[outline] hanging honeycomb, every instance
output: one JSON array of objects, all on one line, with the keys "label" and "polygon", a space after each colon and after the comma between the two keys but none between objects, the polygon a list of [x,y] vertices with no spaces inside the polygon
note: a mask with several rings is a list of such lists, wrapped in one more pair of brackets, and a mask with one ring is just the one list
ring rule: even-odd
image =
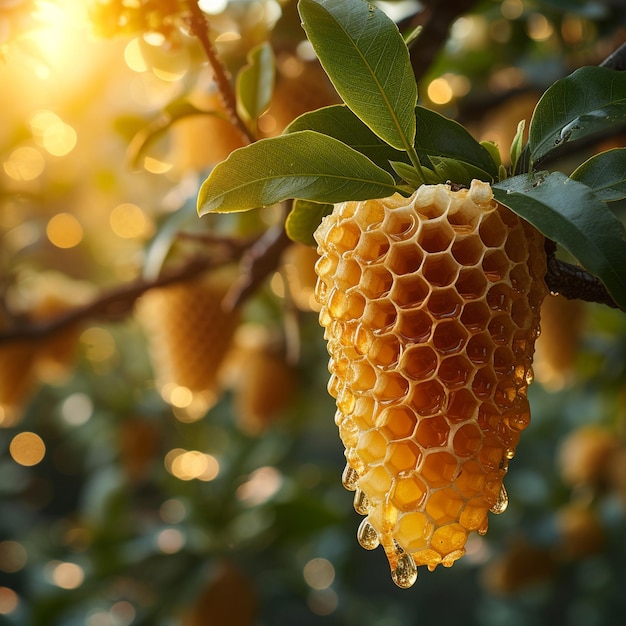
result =
[{"label": "hanging honeycomb", "polygon": [[486,533],[489,512],[502,513],[508,501],[502,481],[520,438],[530,419],[527,389],[532,380],[532,356],[539,329],[539,308],[547,290],[543,281],[546,265],[543,235],[493,199],[490,185],[474,180],[470,188],[454,191],[447,185],[423,185],[408,199],[397,194],[387,199],[341,203],[321,223],[315,234],[318,250],[316,295],[330,355],[328,388],[337,405],[336,420],[347,461],[342,484],[355,492],[354,507],[364,517],[356,535],[366,550],[382,545],[390,563],[394,583],[409,588],[417,578],[417,566],[449,566],[463,555],[469,532]]}]

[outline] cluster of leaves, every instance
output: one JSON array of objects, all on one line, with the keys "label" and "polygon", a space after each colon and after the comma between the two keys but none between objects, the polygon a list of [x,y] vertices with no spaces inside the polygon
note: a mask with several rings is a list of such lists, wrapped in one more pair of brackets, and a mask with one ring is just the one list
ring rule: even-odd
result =
[{"label": "cluster of leaves", "polygon": [[[626,309],[626,253],[624,227],[608,205],[626,197],[626,149],[618,148],[593,156],[569,174],[541,169],[568,144],[605,131],[621,129],[626,111],[626,74],[604,67],[583,67],[549,87],[536,106],[524,143],[524,122],[520,123],[510,151],[511,165],[503,165],[496,145],[478,141],[460,124],[418,104],[418,91],[410,62],[408,44],[419,45],[419,35],[403,38],[395,23],[382,11],[360,0],[299,0],[299,10],[307,37],[344,103],[301,115],[278,137],[263,139],[232,153],[227,160],[215,167],[200,189],[198,204],[200,214],[249,210],[295,199],[287,224],[288,234],[295,240],[312,243],[311,232],[335,202],[385,197],[397,192],[409,196],[418,185],[448,182],[466,186],[475,178],[492,183],[496,199],[528,221],[579,261],[591,273],[599,276],[617,303]],[[263,102],[257,99],[254,110],[261,113]]]}]

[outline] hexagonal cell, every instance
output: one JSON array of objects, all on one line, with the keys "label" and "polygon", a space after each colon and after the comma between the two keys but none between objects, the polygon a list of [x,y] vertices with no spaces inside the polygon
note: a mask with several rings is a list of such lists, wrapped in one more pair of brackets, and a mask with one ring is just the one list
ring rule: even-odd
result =
[{"label": "hexagonal cell", "polygon": [[458,491],[467,499],[474,497],[482,493],[485,481],[485,471],[481,464],[477,461],[472,459],[468,459],[462,463],[459,474],[454,483]]},{"label": "hexagonal cell", "polygon": [[477,365],[484,365],[485,363],[489,363],[493,349],[493,340],[489,334],[483,332],[470,337],[465,348],[465,353],[472,362]]},{"label": "hexagonal cell", "polygon": [[343,290],[347,290],[351,286],[359,283],[361,276],[361,268],[358,262],[354,258],[343,256],[338,261],[336,269],[333,273],[333,277],[338,287]]},{"label": "hexagonal cell", "polygon": [[422,464],[421,475],[430,487],[434,489],[451,485],[457,476],[458,466],[458,460],[451,454],[444,451],[433,451],[425,455]]},{"label": "hexagonal cell", "polygon": [[418,511],[404,513],[398,521],[394,530],[394,535],[398,542],[406,552],[415,552],[425,547],[434,531],[434,525],[427,518],[424,514]]},{"label": "hexagonal cell", "polygon": [[509,285],[501,283],[497,283],[490,288],[487,293],[486,300],[489,307],[493,310],[508,312],[510,311],[512,297],[511,288]]},{"label": "hexagonal cell", "polygon": [[451,488],[446,488],[432,492],[426,506],[426,512],[431,518],[437,527],[457,520],[463,508],[464,503],[463,499],[455,489]]},{"label": "hexagonal cell", "polygon": [[362,319],[362,323],[366,326],[372,329],[381,331],[390,329],[396,321],[397,313],[394,305],[388,298],[376,300],[371,300],[366,304]]},{"label": "hexagonal cell", "polygon": [[315,270],[318,276],[326,276],[334,273],[337,267],[339,260],[338,255],[332,254],[322,254],[318,259],[315,264]]},{"label": "hexagonal cell", "polygon": [[493,397],[494,392],[497,385],[497,379],[492,367],[483,367],[475,373],[472,383],[472,389],[476,397],[481,400],[485,400]]},{"label": "hexagonal cell", "polygon": [[523,294],[528,292],[532,281],[531,277],[525,264],[520,263],[511,268],[509,275],[509,280],[514,291]]},{"label": "hexagonal cell", "polygon": [[406,349],[401,360],[402,371],[410,378],[414,380],[421,381],[427,379],[433,375],[437,369],[438,363],[438,357],[435,351],[431,347],[423,345],[414,345]]},{"label": "hexagonal cell", "polygon": [[494,283],[502,280],[506,280],[511,263],[505,253],[500,249],[496,249],[487,251],[483,258],[482,263],[482,267],[485,275],[490,282]]},{"label": "hexagonal cell", "polygon": [[405,210],[394,210],[388,212],[383,226],[386,232],[395,240],[407,239],[408,237],[412,236],[417,228],[417,220],[415,216],[412,212]]},{"label": "hexagonal cell", "polygon": [[490,403],[482,403],[478,411],[477,423],[484,437],[496,435],[500,430],[500,426],[502,419],[500,412],[496,409],[494,405]]},{"label": "hexagonal cell", "polygon": [[361,232],[357,225],[348,221],[342,221],[342,222],[334,224],[330,229],[327,235],[327,241],[332,244],[335,244],[338,249],[343,250],[353,249],[358,245]]},{"label": "hexagonal cell", "polygon": [[372,339],[367,355],[372,364],[377,366],[388,367],[397,363],[400,353],[400,344],[397,338],[394,334],[388,333],[376,337]]},{"label": "hexagonal cell", "polygon": [[475,418],[477,414],[478,402],[473,393],[468,388],[464,388],[452,392],[448,402],[447,417],[449,422],[454,423],[467,421]]},{"label": "hexagonal cell", "polygon": [[359,286],[365,297],[374,299],[386,296],[391,288],[393,283],[393,276],[386,268],[381,265],[373,265],[365,267],[361,277]]},{"label": "hexagonal cell", "polygon": [[433,344],[440,353],[448,355],[456,353],[460,351],[468,338],[468,333],[459,321],[455,320],[445,320],[438,323],[433,332]]},{"label": "hexagonal cell", "polygon": [[366,203],[359,203],[358,207],[353,216],[355,221],[363,232],[375,229],[381,225],[385,217],[385,207],[382,202],[375,200],[371,200]]},{"label": "hexagonal cell", "polygon": [[384,459],[386,452],[387,441],[378,430],[374,429],[361,433],[356,447],[357,453],[365,464],[372,464],[381,462]]},{"label": "hexagonal cell", "polygon": [[456,239],[452,245],[451,252],[455,259],[461,264],[465,266],[473,266],[480,262],[485,251],[485,247],[477,234],[472,234],[465,237]]},{"label": "hexagonal cell", "polygon": [[463,457],[467,457],[475,455],[482,445],[482,432],[476,423],[469,423],[460,426],[453,436],[453,445],[455,453],[459,456]]},{"label": "hexagonal cell", "polygon": [[[431,541],[432,547],[443,557],[449,557],[449,560],[443,560],[442,564],[449,567],[454,561],[462,556],[465,552],[465,545],[467,538],[467,532],[461,524],[457,523],[449,523],[438,528],[433,534]],[[457,519],[456,515],[453,519]]]},{"label": "hexagonal cell", "polygon": [[377,375],[373,367],[365,361],[357,361],[351,363],[351,364],[346,377],[347,382],[351,385],[353,391],[367,391],[372,389],[376,383]]},{"label": "hexagonal cell", "polygon": [[446,216],[448,221],[457,233],[466,233],[475,231],[479,220],[479,215],[473,202],[464,201],[461,204],[451,207]]},{"label": "hexagonal cell", "polygon": [[376,420],[377,413],[376,408],[376,403],[373,398],[366,396],[359,396],[356,400],[355,406],[353,411],[351,417],[355,424],[362,430],[368,430],[373,427]]},{"label": "hexagonal cell", "polygon": [[339,426],[339,435],[343,445],[347,448],[353,448],[357,445],[359,437],[359,430],[352,420],[345,418]]},{"label": "hexagonal cell", "polygon": [[381,429],[389,440],[394,440],[403,439],[409,437],[413,434],[417,422],[417,418],[414,412],[407,406],[393,406],[385,408],[381,413],[380,418]]},{"label": "hexagonal cell", "polygon": [[403,275],[410,274],[418,270],[423,260],[423,254],[420,249],[414,241],[395,244],[390,250],[386,262],[386,267],[391,271],[397,275]]},{"label": "hexagonal cell", "polygon": [[432,318],[425,311],[417,309],[411,310],[401,310],[398,313],[398,318],[396,328],[397,334],[405,341],[409,343],[423,343],[428,341],[430,337],[432,328]]},{"label": "hexagonal cell", "polygon": [[408,511],[413,510],[422,504],[426,496],[428,489],[421,479],[415,475],[408,477],[401,477],[397,478],[391,492],[391,502],[399,511]]},{"label": "hexagonal cell", "polygon": [[410,395],[411,406],[422,416],[428,416],[436,414],[442,410],[445,402],[445,392],[441,384],[436,380],[430,380],[425,382],[413,385]]},{"label": "hexagonal cell", "polygon": [[466,300],[472,300],[482,298],[486,292],[488,283],[487,278],[484,273],[479,267],[474,268],[466,268],[461,270],[455,282],[455,286],[457,291],[461,297]]},{"label": "hexagonal cell", "polygon": [[446,445],[448,440],[449,428],[447,421],[442,415],[430,418],[426,418],[419,420],[414,438],[417,443],[425,450]]},{"label": "hexagonal cell", "polygon": [[433,254],[426,257],[423,263],[421,272],[424,277],[431,285],[441,287],[449,285],[453,283],[457,277],[459,265],[448,253],[444,254]]},{"label": "hexagonal cell", "polygon": [[438,220],[432,222],[422,223],[417,235],[417,239],[424,250],[431,253],[437,252],[441,252],[447,249],[453,241],[455,236],[454,232],[447,221]]},{"label": "hexagonal cell", "polygon": [[418,446],[413,442],[409,440],[390,442],[387,447],[387,455],[385,459],[385,464],[390,473],[395,474],[406,473],[412,470],[415,470],[421,458],[422,454]]},{"label": "hexagonal cell", "polygon": [[509,232],[504,248],[510,260],[514,262],[520,262],[525,261],[528,255],[528,245],[523,230],[516,228]]},{"label": "hexagonal cell", "polygon": [[499,440],[494,436],[484,440],[483,445],[478,453],[478,459],[487,471],[496,471],[502,469],[505,458],[505,449]]},{"label": "hexagonal cell", "polygon": [[489,322],[488,331],[494,343],[501,345],[510,343],[513,337],[515,330],[513,323],[509,315],[497,315]]},{"label": "hexagonal cell", "polygon": [[508,233],[508,229],[503,223],[497,211],[493,211],[483,216],[479,228],[479,234],[481,239],[486,246],[495,248],[502,246]]},{"label": "hexagonal cell", "polygon": [[476,530],[482,531],[486,531],[488,522],[488,507],[482,498],[477,497],[467,504],[460,516],[460,524],[469,532]]},{"label": "hexagonal cell", "polygon": [[371,504],[377,504],[384,500],[391,488],[392,484],[392,478],[387,471],[381,464],[373,467],[359,479],[359,486],[366,494]]},{"label": "hexagonal cell", "polygon": [[511,349],[507,346],[500,346],[494,351],[493,362],[496,373],[500,376],[513,375],[515,368],[516,360]]},{"label": "hexagonal cell", "polygon": [[474,365],[465,357],[460,355],[444,358],[440,365],[437,373],[439,378],[446,386],[449,389],[465,385],[474,372]]},{"label": "hexagonal cell", "polygon": [[461,315],[461,321],[467,330],[471,332],[478,332],[483,331],[486,327],[491,315],[491,312],[485,303],[481,301],[482,302],[469,302],[464,305]]},{"label": "hexagonal cell", "polygon": [[426,305],[431,314],[437,319],[442,319],[456,317],[460,315],[463,302],[453,287],[441,288],[433,290],[429,297]]},{"label": "hexagonal cell", "polygon": [[361,318],[366,304],[366,300],[360,293],[356,292],[351,292],[348,297],[348,309],[347,311],[348,319],[352,320],[356,319]]},{"label": "hexagonal cell", "polygon": [[377,379],[373,391],[377,399],[381,401],[399,400],[405,396],[409,388],[409,383],[401,374],[393,372],[378,372]]},{"label": "hexagonal cell", "polygon": [[356,247],[354,247],[354,256],[366,264],[381,261],[389,249],[390,244],[386,236],[379,231],[369,231],[363,233],[360,238]]},{"label": "hexagonal cell", "polygon": [[410,275],[398,276],[395,280],[391,292],[391,296],[400,308],[409,307],[416,307],[422,304],[430,292],[430,288],[426,281],[417,274],[408,274]]},{"label": "hexagonal cell", "polygon": [[533,317],[533,313],[528,303],[525,299],[518,299],[513,302],[511,309],[511,317],[514,323],[520,328],[527,328],[531,325]]}]

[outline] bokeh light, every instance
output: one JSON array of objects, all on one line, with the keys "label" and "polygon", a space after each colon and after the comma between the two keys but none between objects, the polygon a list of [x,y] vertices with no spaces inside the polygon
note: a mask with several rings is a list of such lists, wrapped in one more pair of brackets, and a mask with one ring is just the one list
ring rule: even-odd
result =
[{"label": "bokeh light", "polygon": [[19,597],[14,590],[0,585],[0,615],[10,615],[18,608],[19,602]]},{"label": "bokeh light", "polygon": [[63,212],[56,215],[50,219],[46,227],[46,233],[49,240],[53,245],[59,248],[66,249],[72,248],[80,244],[84,236],[84,230],[78,219],[73,215],[67,212]]},{"label": "bokeh light", "polygon": [[10,442],[9,451],[11,456],[16,463],[25,466],[32,466],[36,465],[42,461],[46,452],[46,447],[41,437],[35,433],[31,432],[23,432],[14,436]]}]

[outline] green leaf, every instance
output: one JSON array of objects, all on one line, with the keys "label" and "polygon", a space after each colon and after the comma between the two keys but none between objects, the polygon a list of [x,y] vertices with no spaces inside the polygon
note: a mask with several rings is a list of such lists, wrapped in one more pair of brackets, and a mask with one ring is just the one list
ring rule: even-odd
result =
[{"label": "green leaf", "polygon": [[431,170],[422,166],[420,172],[417,171],[415,167],[404,162],[392,161],[391,165],[394,170],[402,180],[406,181],[412,188],[416,189],[424,183],[424,176],[428,184],[436,184],[444,182],[446,181]]},{"label": "green leaf", "polygon": [[481,141],[480,144],[482,146],[489,152],[493,162],[498,170],[502,162],[500,152],[498,146],[494,142],[490,141]]},{"label": "green leaf", "polygon": [[472,165],[457,159],[434,156],[430,159],[438,176],[441,181],[445,182],[449,181],[459,185],[463,185],[468,187],[473,179],[485,180],[486,173]]},{"label": "green leaf", "polygon": [[380,167],[392,173],[389,161],[409,161],[405,152],[397,150],[383,141],[375,134],[345,105],[333,105],[309,112],[298,117],[285,129],[284,134],[309,129],[335,138],[358,151],[366,156]]},{"label": "green leaf", "polygon": [[575,141],[593,133],[615,127],[623,126],[626,119],[626,73],[603,67],[584,67],[577,70],[567,77],[554,83],[543,95],[537,104],[531,120],[529,131],[529,145],[531,161],[536,165],[553,151],[568,142]]},{"label": "green leaf", "polygon": [[200,215],[212,212],[236,212],[267,206],[291,198],[297,198],[327,203],[385,197],[397,191],[393,177],[358,152],[335,139],[313,131],[307,130],[260,140],[248,146],[233,151],[226,160],[216,166],[201,186],[198,198],[198,210]]},{"label": "green leaf", "polygon": [[287,217],[285,224],[285,230],[291,240],[310,246],[316,246],[313,234],[319,225],[323,217],[331,213],[333,209],[333,204],[324,204],[303,200],[295,200],[292,209]]},{"label": "green leaf", "polygon": [[416,109],[417,131],[415,146],[420,157],[424,156],[451,159],[472,166],[481,172],[480,178],[489,182],[497,178],[498,168],[494,162],[489,151],[483,146],[460,124],[440,114],[418,105]]},{"label": "green leaf", "polygon": [[626,233],[623,225],[589,187],[558,172],[549,173],[544,172],[532,175],[526,174],[510,178],[493,186],[494,195],[497,200],[534,225],[547,237],[555,241],[574,256],[586,270],[600,278],[617,303],[626,310]]},{"label": "green leaf", "polygon": [[510,148],[511,171],[516,173],[517,166],[523,149],[524,129],[525,131],[526,120],[522,119],[518,124],[517,129]]},{"label": "green leaf", "polygon": [[387,143],[399,150],[409,150],[413,143],[415,135],[414,108],[417,102],[417,87],[411,65],[407,47],[395,23],[381,10],[362,0],[301,0],[298,5],[305,32],[327,74],[345,103],[376,134]]},{"label": "green leaf", "polygon": [[247,124],[254,126],[258,117],[264,113],[269,106],[273,90],[275,72],[274,57],[271,47],[268,43],[264,43],[251,50],[248,56],[248,64],[242,68],[237,77],[237,111]]},{"label": "green leaf", "polygon": [[626,198],[626,148],[617,148],[600,153],[590,158],[575,170],[570,177],[590,187],[599,198],[606,202],[618,201]]}]

